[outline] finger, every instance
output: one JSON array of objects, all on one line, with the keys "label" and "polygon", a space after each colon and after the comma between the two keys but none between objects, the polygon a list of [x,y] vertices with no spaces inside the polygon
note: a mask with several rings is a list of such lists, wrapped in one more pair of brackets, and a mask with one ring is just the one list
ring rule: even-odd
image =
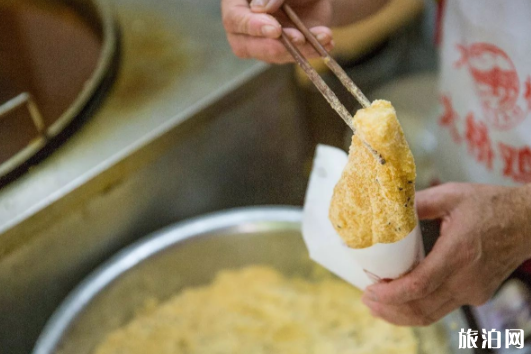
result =
[{"label": "finger", "polygon": [[452,310],[459,307],[458,302],[450,291],[444,285],[428,296],[422,299],[409,302],[409,303],[397,305],[388,305],[376,302],[370,303],[373,313],[379,317],[396,318],[400,315],[402,318],[401,324],[418,325],[426,325],[431,324],[437,321],[442,317]]},{"label": "finger", "polygon": [[420,220],[429,219],[433,219],[440,218],[448,214],[453,207],[459,202],[462,196],[460,187],[456,184],[444,184],[439,186],[430,188],[416,193],[416,204],[418,216]]},{"label": "finger", "polygon": [[430,295],[422,299],[412,302],[413,306],[418,309],[419,313],[423,314],[429,319],[433,321],[440,319],[441,318],[434,315],[440,313],[440,309],[446,307],[446,304],[451,303],[455,304],[456,308],[458,302],[451,291],[447,288],[447,282]]},{"label": "finger", "polygon": [[[327,27],[322,26],[318,26],[310,29],[310,31],[316,38],[321,45],[325,46],[332,42],[333,38],[333,34],[331,29]],[[290,27],[284,27],[285,32],[295,44],[302,44],[306,42],[305,36],[297,29]]]},{"label": "finger", "polygon": [[384,319],[394,324],[414,326],[422,326],[431,324],[437,321],[450,312],[460,306],[450,290],[445,286],[441,286],[438,290],[434,291],[431,295],[423,299],[406,303],[407,304],[394,305],[384,304],[372,301],[365,296],[361,300],[370,308],[373,315]]},{"label": "finger", "polygon": [[[302,49],[304,55],[307,58],[315,58],[320,57],[320,55],[311,45],[307,44]],[[327,44],[323,44],[324,49],[329,52],[332,51],[335,45],[334,41],[332,40]],[[306,52],[308,54],[304,54]]]},{"label": "finger", "polygon": [[462,306],[463,304],[458,302],[454,299],[449,301],[442,306],[440,307],[430,314],[430,318],[436,319],[436,321],[438,321],[452,312],[456,310]]},{"label": "finger", "polygon": [[294,44],[299,45],[303,44],[307,41],[306,40],[303,34],[298,30],[294,28],[284,28],[284,30],[286,34]]},{"label": "finger", "polygon": [[256,12],[265,12],[272,13],[277,11],[282,5],[285,1],[283,0],[252,0],[250,5],[252,10]]},{"label": "finger", "polygon": [[291,61],[289,54],[280,41],[274,39],[253,37],[237,34],[228,34],[227,37],[233,51],[236,56],[243,59],[252,58],[271,63],[283,63]]},{"label": "finger", "polygon": [[333,40],[333,34],[331,29],[327,27],[323,26],[318,26],[310,28],[310,31],[322,45],[326,45],[327,44]]},{"label": "finger", "polygon": [[249,7],[247,0],[222,0],[222,17],[224,26],[227,33],[238,34],[243,34],[262,37],[273,38],[278,38],[281,33],[281,27],[278,21],[272,16],[268,14],[253,13]]},{"label": "finger", "polygon": [[454,299],[450,298],[440,302],[436,308],[431,310],[424,310],[419,308],[417,304],[413,303],[398,305],[389,305],[373,302],[367,299],[363,299],[363,301],[369,308],[373,316],[380,318],[390,323],[401,326],[425,326],[430,325],[438,321],[446,315],[460,306]]},{"label": "finger", "polygon": [[[242,35],[229,34],[228,37],[229,42],[235,54],[241,58],[253,58],[270,63],[280,64],[294,61],[290,54],[279,40],[265,38],[253,37]],[[318,54],[310,44],[307,43],[297,46],[305,58],[313,58],[318,57]],[[333,40],[327,44],[324,45],[327,50],[333,50]]]},{"label": "finger", "polygon": [[385,283],[381,283],[375,284],[367,288],[367,296],[373,300],[387,304],[400,304],[423,298],[429,295],[439,288],[443,283],[456,269],[458,260],[453,255],[453,243],[448,241],[444,238],[440,238],[436,243],[432,250],[424,260],[409,273],[398,279]]}]

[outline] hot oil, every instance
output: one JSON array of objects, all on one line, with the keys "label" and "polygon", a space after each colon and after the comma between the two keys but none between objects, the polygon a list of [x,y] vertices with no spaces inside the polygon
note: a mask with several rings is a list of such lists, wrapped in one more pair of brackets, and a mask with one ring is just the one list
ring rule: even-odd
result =
[{"label": "hot oil", "polygon": [[[60,118],[79,94],[96,67],[102,47],[101,37],[97,30],[73,9],[65,5],[50,1],[45,3],[29,1],[0,1],[0,105],[23,92],[29,92],[34,98],[48,127]],[[26,108],[19,108],[4,117],[0,117],[0,164],[10,158],[38,136]]]}]

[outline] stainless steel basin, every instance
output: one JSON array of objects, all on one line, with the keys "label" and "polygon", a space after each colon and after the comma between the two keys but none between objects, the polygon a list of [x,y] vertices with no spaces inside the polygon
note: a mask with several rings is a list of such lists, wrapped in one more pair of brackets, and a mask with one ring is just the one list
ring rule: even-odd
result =
[{"label": "stainless steel basin", "polygon": [[[149,297],[164,300],[184,288],[210,282],[219,270],[242,267],[253,264],[266,264],[276,268],[286,275],[306,276],[310,274],[314,264],[309,260],[300,233],[301,210],[293,207],[255,207],[257,208],[236,209],[198,218],[171,226],[151,235],[120,252],[94,272],[72,292],[51,318],[36,344],[33,354],[90,354],[106,334],[130,320]],[[456,353],[458,329],[467,327],[461,313],[455,311],[438,324],[421,329],[416,329],[421,345],[421,353]],[[467,352],[459,349],[459,353]]]}]

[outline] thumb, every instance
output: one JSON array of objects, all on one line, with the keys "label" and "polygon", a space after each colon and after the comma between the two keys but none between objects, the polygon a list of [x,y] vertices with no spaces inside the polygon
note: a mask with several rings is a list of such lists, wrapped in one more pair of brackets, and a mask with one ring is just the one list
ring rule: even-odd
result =
[{"label": "thumb", "polygon": [[416,195],[416,204],[418,216],[420,220],[441,218],[450,212],[461,199],[463,192],[460,184],[450,183],[438,186],[417,192]]}]

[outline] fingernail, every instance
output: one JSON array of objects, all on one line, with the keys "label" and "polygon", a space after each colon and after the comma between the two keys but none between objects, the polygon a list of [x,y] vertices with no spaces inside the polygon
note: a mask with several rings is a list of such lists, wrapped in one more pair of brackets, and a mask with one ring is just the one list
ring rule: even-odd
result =
[{"label": "fingernail", "polygon": [[261,29],[263,35],[267,37],[276,37],[278,34],[278,29],[276,26],[268,25],[264,25]]},{"label": "fingernail", "polygon": [[250,5],[252,6],[250,7],[259,7],[263,8],[266,7],[269,1],[270,0],[252,0]]},{"label": "fingernail", "polygon": [[329,37],[327,34],[323,33],[319,33],[316,37],[318,41],[322,43],[327,41]]},{"label": "fingernail", "polygon": [[296,36],[289,36],[288,34],[288,36],[293,43],[296,44],[300,44],[304,43],[304,39]]}]

